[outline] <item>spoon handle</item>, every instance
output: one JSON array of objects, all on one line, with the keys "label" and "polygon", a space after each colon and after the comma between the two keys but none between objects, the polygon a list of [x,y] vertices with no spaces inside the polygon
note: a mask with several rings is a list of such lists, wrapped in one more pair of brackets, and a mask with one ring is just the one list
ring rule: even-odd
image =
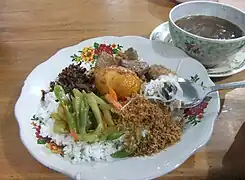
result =
[{"label": "spoon handle", "polygon": [[220,90],[230,89],[241,88],[245,88],[245,81],[237,81],[239,82],[234,82],[222,84],[218,84],[209,88],[210,92],[212,92]]}]

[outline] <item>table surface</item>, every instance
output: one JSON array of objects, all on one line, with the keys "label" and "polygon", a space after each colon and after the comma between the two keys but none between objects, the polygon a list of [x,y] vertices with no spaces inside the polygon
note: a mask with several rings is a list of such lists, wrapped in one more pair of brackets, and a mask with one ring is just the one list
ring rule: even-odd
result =
[{"label": "table surface", "polygon": [[[158,24],[167,20],[169,11],[176,4],[167,0],[75,0],[71,1],[65,0],[41,0],[37,1],[29,0],[1,0],[0,3],[0,168],[0,179],[28,179],[32,180],[41,179],[68,179],[66,177],[45,167],[37,162],[27,151],[20,141],[18,125],[14,116],[13,111],[15,103],[19,95],[24,80],[34,67],[48,58],[61,48],[75,44],[88,38],[107,35],[136,35],[148,37],[150,33]],[[244,171],[245,167],[245,125],[244,121],[245,113],[245,89],[236,89],[238,90],[226,91],[221,92],[222,110],[215,124],[214,131],[211,139],[206,146],[201,149],[191,157],[180,167],[174,171],[163,177],[159,178],[163,180],[218,179],[225,177],[245,179]],[[226,78],[220,79],[213,79],[218,83],[240,80],[244,80],[245,72]],[[220,0],[226,3],[245,9],[245,0]]]}]

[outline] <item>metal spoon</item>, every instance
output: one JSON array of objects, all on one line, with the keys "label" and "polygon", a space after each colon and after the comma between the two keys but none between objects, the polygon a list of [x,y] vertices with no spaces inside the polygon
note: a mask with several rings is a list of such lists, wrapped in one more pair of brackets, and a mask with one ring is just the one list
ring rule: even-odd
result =
[{"label": "metal spoon", "polygon": [[183,97],[177,100],[181,100],[182,102],[181,108],[191,108],[196,106],[202,102],[206,96],[212,92],[214,92],[220,90],[231,89],[240,88],[244,88],[245,86],[245,81],[241,81],[228,83],[222,84],[218,84],[214,86],[208,87],[203,88],[202,86],[195,83],[187,79],[182,78],[178,78],[178,82],[183,91]]}]

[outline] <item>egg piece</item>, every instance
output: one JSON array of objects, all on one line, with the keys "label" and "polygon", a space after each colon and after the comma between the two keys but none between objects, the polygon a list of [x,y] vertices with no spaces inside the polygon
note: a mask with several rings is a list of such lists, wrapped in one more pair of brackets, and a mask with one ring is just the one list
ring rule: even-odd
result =
[{"label": "egg piece", "polygon": [[109,88],[112,88],[116,93],[118,97],[119,98],[123,98],[128,97],[135,93],[137,93],[140,91],[142,82],[135,72],[132,71],[126,68],[119,66],[109,66],[111,67],[100,68],[96,68],[95,72],[94,73],[95,79],[95,83],[96,87],[101,94],[108,94],[109,92]]}]

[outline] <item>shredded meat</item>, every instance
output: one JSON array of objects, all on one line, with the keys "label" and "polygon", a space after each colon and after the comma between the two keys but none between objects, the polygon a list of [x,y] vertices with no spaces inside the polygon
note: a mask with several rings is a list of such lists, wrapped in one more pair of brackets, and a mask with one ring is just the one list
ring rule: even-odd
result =
[{"label": "shredded meat", "polygon": [[62,70],[62,72],[58,75],[58,79],[57,82],[62,85],[66,92],[70,92],[72,89],[76,88],[80,90],[80,91],[84,90],[87,92],[95,92],[94,79],[92,74],[87,74],[86,69],[79,66],[82,64],[78,64],[76,65],[72,64]]},{"label": "shredded meat", "polygon": [[174,121],[172,118],[171,110],[167,107],[161,104],[153,102],[146,100],[143,96],[138,95],[129,101],[132,102],[127,102],[121,112],[121,116],[115,120],[115,122],[119,129],[124,130],[127,132],[124,138],[125,146],[126,150],[133,153],[133,156],[140,156],[151,155],[159,152],[169,146],[179,141],[181,137],[183,128],[182,123],[178,121]]}]

